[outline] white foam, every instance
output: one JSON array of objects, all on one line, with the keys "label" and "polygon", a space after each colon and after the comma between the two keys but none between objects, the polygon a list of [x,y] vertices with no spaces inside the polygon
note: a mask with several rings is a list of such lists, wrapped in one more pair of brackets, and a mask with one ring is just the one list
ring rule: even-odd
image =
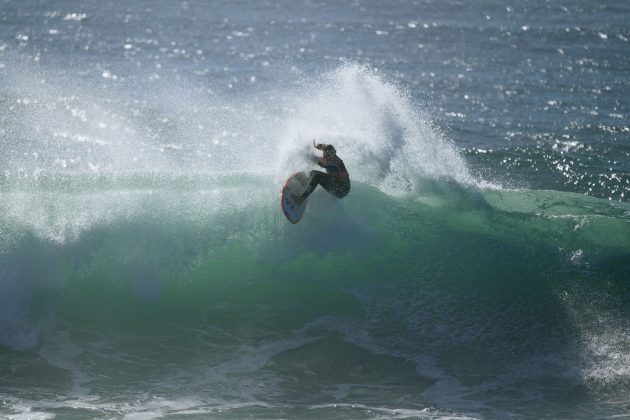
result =
[{"label": "white foam", "polygon": [[4,408],[9,410],[11,414],[3,413],[3,418],[10,420],[44,420],[56,418],[55,414],[49,413],[33,407],[33,401],[23,400],[17,398],[1,396]]},{"label": "white foam", "polygon": [[599,292],[591,291],[591,296],[587,290],[579,289],[575,291],[564,291],[560,297],[566,312],[573,321],[576,328],[580,331],[579,348],[581,361],[580,368],[583,381],[593,392],[600,392],[620,384],[630,384],[630,324],[627,319],[617,316],[608,308],[613,308],[617,304],[609,301],[613,298]]},{"label": "white foam", "polygon": [[113,416],[124,419],[155,419],[168,417],[172,415],[194,415],[207,416],[215,412],[246,407],[248,404],[229,403],[218,400],[214,401],[205,401],[194,398],[170,398],[142,395],[132,402],[117,403],[113,402],[100,402],[99,398],[95,396],[72,395],[66,396],[59,395],[56,399],[46,400],[35,400],[11,397],[4,399],[5,407],[13,413],[5,416],[3,418],[19,420],[25,419],[32,420],[57,418],[56,414],[47,411],[85,410],[107,416]]},{"label": "white foam", "polygon": [[364,415],[369,414],[370,418],[383,419],[406,419],[410,418],[417,419],[431,418],[444,420],[453,419],[463,420],[468,419],[473,419],[473,417],[449,413],[445,410],[439,410],[434,408],[412,409],[392,408],[375,406],[357,403],[335,403],[333,404],[323,404],[310,406],[310,410],[333,409],[343,409],[364,412]]}]

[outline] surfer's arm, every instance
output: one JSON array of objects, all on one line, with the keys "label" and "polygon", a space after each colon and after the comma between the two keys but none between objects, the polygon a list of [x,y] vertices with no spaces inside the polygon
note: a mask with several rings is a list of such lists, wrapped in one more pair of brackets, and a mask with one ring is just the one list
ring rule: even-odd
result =
[{"label": "surfer's arm", "polygon": [[316,162],[320,167],[324,168],[328,171],[334,172],[338,172],[342,169],[339,166],[321,157],[318,157],[316,161]]},{"label": "surfer's arm", "polygon": [[332,146],[333,145],[322,143],[316,143],[314,139],[313,142],[313,146],[317,149],[323,151],[325,151],[327,148]]}]

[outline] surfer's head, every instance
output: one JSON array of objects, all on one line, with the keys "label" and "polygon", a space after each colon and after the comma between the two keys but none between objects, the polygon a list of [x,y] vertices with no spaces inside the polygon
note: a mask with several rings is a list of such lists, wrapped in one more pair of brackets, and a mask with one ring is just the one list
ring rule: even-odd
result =
[{"label": "surfer's head", "polygon": [[336,155],[336,151],[333,145],[327,144],[328,145],[323,145],[322,149],[325,157],[331,156],[335,156]]},{"label": "surfer's head", "polygon": [[316,143],[313,139],[313,144],[315,148],[324,152],[324,156],[327,157],[331,157],[336,155],[336,151],[333,145],[329,144],[321,143]]}]

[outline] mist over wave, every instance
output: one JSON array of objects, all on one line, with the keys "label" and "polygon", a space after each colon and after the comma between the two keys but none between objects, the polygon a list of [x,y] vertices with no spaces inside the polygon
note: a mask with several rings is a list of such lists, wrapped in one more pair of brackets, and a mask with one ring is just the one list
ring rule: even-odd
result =
[{"label": "mist over wave", "polygon": [[212,173],[235,172],[276,176],[278,180],[306,165],[312,139],[336,144],[351,170],[354,179],[392,191],[413,191],[416,177],[449,178],[468,184],[475,183],[459,153],[431,123],[429,116],[416,105],[402,89],[384,80],[378,71],[356,64],[347,64],[318,76],[288,75],[291,80],[281,86],[241,88],[237,93],[199,88],[184,80],[159,81],[123,80],[113,85],[101,77],[70,78],[49,68],[25,66],[16,59],[10,71],[2,73],[3,95],[7,110],[3,117],[3,142],[10,152],[1,156],[4,170],[29,175],[45,172],[79,173],[140,172]]}]

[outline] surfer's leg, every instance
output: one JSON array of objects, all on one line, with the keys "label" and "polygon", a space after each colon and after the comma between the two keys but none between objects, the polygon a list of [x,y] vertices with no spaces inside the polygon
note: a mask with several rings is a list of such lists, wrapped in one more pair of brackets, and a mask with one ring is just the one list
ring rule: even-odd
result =
[{"label": "surfer's leg", "polygon": [[335,183],[333,191],[328,191],[332,194],[338,198],[342,198],[346,196],[349,193],[350,189],[350,184],[349,180],[345,183]]},{"label": "surfer's leg", "polygon": [[319,184],[330,194],[338,198],[342,198],[347,195],[350,189],[350,184],[349,180],[345,182],[339,182],[332,176],[324,173],[325,177],[320,177],[323,178],[319,180]]},{"label": "surfer's leg", "polygon": [[314,191],[318,184],[323,187],[328,191],[332,185],[331,177],[326,173],[316,170],[312,170],[310,173],[309,182],[304,192],[300,196],[293,194],[292,196],[297,203],[300,204]]}]

